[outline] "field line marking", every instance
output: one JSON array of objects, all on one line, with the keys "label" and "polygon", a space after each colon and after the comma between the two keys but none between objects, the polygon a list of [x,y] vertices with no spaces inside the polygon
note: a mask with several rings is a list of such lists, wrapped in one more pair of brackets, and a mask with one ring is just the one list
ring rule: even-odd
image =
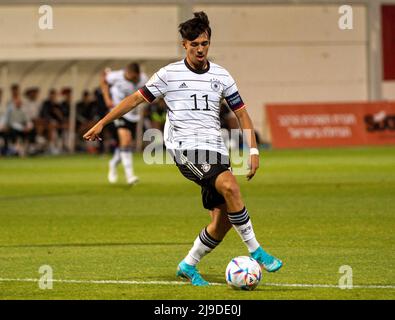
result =
[{"label": "field line marking", "polygon": [[[264,285],[268,286],[285,287],[299,287],[318,288],[339,288],[339,285],[323,284],[297,284],[277,283],[265,283]],[[352,288],[369,289],[395,289],[395,285],[353,285]]]},{"label": "field line marking", "polygon": [[[67,283],[94,284],[118,284],[141,285],[184,285],[189,284],[189,282],[173,281],[147,281],[125,280],[83,280],[61,279],[53,279],[52,282]],[[299,284],[277,283],[261,283],[265,286],[282,287],[291,287],[314,288],[339,288],[339,285],[325,284]],[[395,285],[353,285],[353,288],[366,289],[395,289]],[[39,282],[41,279],[23,278],[0,278],[0,282]],[[215,283],[211,282],[210,285],[217,286],[225,286],[225,283]]]}]

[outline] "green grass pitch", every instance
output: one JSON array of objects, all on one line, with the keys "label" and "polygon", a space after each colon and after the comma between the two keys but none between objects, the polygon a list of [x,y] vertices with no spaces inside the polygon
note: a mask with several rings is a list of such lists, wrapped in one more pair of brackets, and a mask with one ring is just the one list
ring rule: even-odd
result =
[{"label": "green grass pitch", "polygon": [[[256,177],[248,183],[243,176],[238,177],[245,202],[251,216],[257,238],[266,250],[282,259],[286,265],[276,274],[264,273],[261,284],[253,292],[235,291],[225,285],[224,271],[230,258],[248,253],[237,234],[232,229],[219,247],[203,259],[198,268],[207,280],[221,285],[200,288],[174,283],[177,263],[185,256],[198,233],[210,221],[207,212],[201,207],[200,187],[182,177],[174,165],[145,165],[141,155],[135,155],[135,170],[142,181],[136,186],[126,187],[120,167],[120,182],[115,186],[106,182],[108,156],[43,157],[23,159],[0,159],[0,299],[264,299],[395,299],[395,147],[390,147],[311,150],[263,151],[261,166]],[[52,267],[55,281],[51,290],[40,290],[37,280],[41,277],[38,269],[44,264]],[[344,264],[352,267],[354,288],[343,290],[337,287],[341,275],[338,269]],[[96,280],[113,280],[111,283],[93,282]],[[56,280],[76,280],[79,282],[56,282]],[[299,284],[331,286],[294,286]]]}]

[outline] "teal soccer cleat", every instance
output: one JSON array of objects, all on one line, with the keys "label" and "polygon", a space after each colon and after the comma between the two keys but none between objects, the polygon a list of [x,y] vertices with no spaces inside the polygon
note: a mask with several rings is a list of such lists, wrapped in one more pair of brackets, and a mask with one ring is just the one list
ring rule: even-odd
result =
[{"label": "teal soccer cleat", "polygon": [[198,271],[196,267],[188,264],[183,260],[179,264],[177,269],[176,276],[182,278],[187,279],[195,286],[208,286],[209,284],[207,281],[202,278]]},{"label": "teal soccer cleat", "polygon": [[279,270],[282,266],[283,265],[282,261],[270,255],[264,251],[262,247],[259,247],[257,250],[251,253],[251,257],[257,261],[261,266],[264,269],[269,272],[275,272]]}]

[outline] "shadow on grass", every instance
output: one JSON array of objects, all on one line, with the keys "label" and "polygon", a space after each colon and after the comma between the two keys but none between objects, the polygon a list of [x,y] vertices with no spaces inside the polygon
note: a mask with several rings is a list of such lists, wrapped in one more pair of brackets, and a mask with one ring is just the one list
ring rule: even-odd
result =
[{"label": "shadow on grass", "polygon": [[190,247],[190,242],[183,242],[185,243],[177,242],[163,242],[141,243],[125,243],[119,242],[121,243],[77,243],[43,244],[20,244],[4,245],[0,245],[0,248],[36,248],[34,247],[40,248],[45,247],[43,248],[50,247],[95,247],[118,246],[170,246],[189,245]]},{"label": "shadow on grass", "polygon": [[[256,288],[252,291],[257,292],[269,292],[267,291],[274,292],[282,292],[301,291],[305,291],[311,289],[309,288],[304,288],[300,287],[296,288],[292,287],[283,287],[268,285],[265,284],[264,281],[261,281],[257,288]],[[202,274],[203,278],[205,278],[208,282],[224,284],[223,288],[224,287],[226,287],[234,291],[248,292],[250,291],[243,290],[239,290],[233,289],[228,286],[226,282],[225,277],[221,277],[217,275],[206,275]]]},{"label": "shadow on grass", "polygon": [[64,197],[77,196],[86,195],[90,193],[87,191],[79,191],[77,192],[67,193],[63,193],[43,194],[21,195],[8,196],[4,196],[0,197],[0,201],[4,201],[23,200],[29,200],[42,199],[51,198]]},{"label": "shadow on grass", "polygon": [[[207,287],[201,287],[204,288],[223,288],[223,290],[228,290],[231,292],[239,292],[248,294],[252,291],[243,290],[239,290],[233,289],[227,285],[225,278],[222,278],[217,275],[208,275],[202,274],[203,278],[206,279],[209,283],[213,283],[214,285]],[[267,285],[263,282],[261,282],[258,287],[253,290],[253,292],[300,292],[309,290],[309,288],[303,288],[281,287]],[[157,276],[150,278],[144,279],[147,281],[156,281],[173,282],[177,281],[178,282],[183,282],[185,285],[177,285],[181,287],[187,286],[185,287],[192,287],[188,280],[182,279],[172,275],[167,275],[165,276]]]},{"label": "shadow on grass", "polygon": [[103,191],[114,191],[114,190],[127,192],[137,185],[120,184],[116,185],[100,184],[95,184],[93,189],[85,189],[87,188],[82,189],[82,188],[77,191],[69,192],[67,191],[63,192],[49,193],[27,194],[18,195],[0,196],[0,201],[27,200],[46,199],[62,197],[81,196],[97,196],[98,190]]}]

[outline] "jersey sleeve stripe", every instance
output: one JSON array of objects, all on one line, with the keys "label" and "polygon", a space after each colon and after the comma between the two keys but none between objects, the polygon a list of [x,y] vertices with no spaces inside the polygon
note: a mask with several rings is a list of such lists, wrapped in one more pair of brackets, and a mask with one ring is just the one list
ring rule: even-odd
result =
[{"label": "jersey sleeve stripe", "polygon": [[231,88],[236,84],[236,82],[232,82],[234,83],[232,84],[225,89],[225,91],[227,91]]},{"label": "jersey sleeve stripe", "polygon": [[155,87],[161,95],[164,95],[157,85],[153,84],[150,85],[154,87]]},{"label": "jersey sleeve stripe", "polygon": [[157,74],[159,73],[156,73],[157,77],[167,86],[167,83]]},{"label": "jersey sleeve stripe", "polygon": [[139,91],[143,96],[147,102],[152,102],[154,101],[156,97],[152,94],[146,86],[143,86],[143,87],[139,89]]}]

